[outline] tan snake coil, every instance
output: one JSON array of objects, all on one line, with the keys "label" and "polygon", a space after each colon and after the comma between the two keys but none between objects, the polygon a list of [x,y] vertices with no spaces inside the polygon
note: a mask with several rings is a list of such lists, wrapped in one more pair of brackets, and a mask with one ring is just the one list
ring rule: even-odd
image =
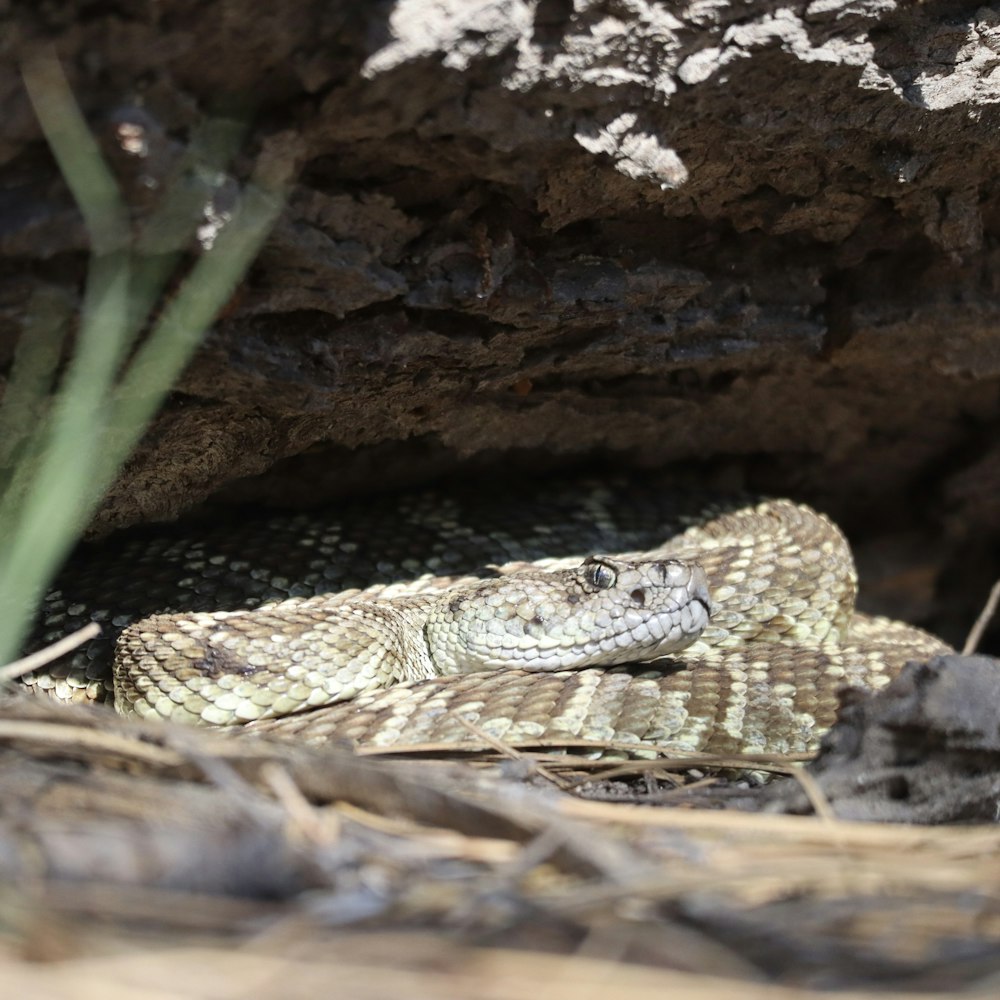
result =
[{"label": "tan snake coil", "polygon": [[[833,719],[837,689],[847,684],[882,687],[906,661],[949,648],[918,629],[854,613],[856,580],[848,544],[828,520],[790,501],[709,506],[681,493],[631,484],[565,483],[532,497],[424,494],[398,503],[347,505],[331,515],[286,515],[226,531],[136,536],[83,552],[49,600],[41,642],[92,616],[118,625],[157,608],[170,611],[126,628],[117,650],[118,707],[178,718],[223,722],[253,719],[356,695],[352,701],[252,724],[251,729],[318,741],[346,738],[383,744],[470,738],[459,717],[509,741],[574,739],[656,743],[676,750],[797,751],[810,748]],[[31,683],[61,698],[99,698],[106,689],[107,640]],[[700,639],[678,651],[701,628],[698,574],[672,560],[703,566],[711,590],[713,618]],[[500,654],[535,655],[540,644],[558,653],[527,671],[507,668],[465,672],[501,663]],[[466,660],[469,621],[494,644],[482,665]],[[653,667],[591,668],[664,655]],[[615,555],[580,568],[581,559],[595,552]],[[632,632],[645,637],[632,652],[621,637]],[[143,589],[131,596],[123,580]],[[266,604],[252,613],[231,611]]]}]

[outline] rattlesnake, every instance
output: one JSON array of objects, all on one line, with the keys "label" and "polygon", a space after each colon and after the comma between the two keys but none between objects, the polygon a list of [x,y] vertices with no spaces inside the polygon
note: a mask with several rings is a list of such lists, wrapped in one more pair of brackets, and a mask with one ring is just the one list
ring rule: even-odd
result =
[{"label": "rattlesnake", "polygon": [[119,710],[215,723],[255,720],[249,729],[321,742],[341,738],[384,744],[469,737],[463,719],[505,740],[560,739],[650,742],[686,750],[799,751],[812,747],[835,713],[837,689],[847,684],[881,688],[907,660],[947,651],[947,645],[916,628],[855,613],[856,577],[847,540],[828,519],[793,501],[706,500],[659,483],[570,481],[520,484],[513,490],[435,492],[350,504],[322,513],[285,514],[202,530],[190,525],[158,532],[142,531],[79,552],[49,597],[35,642],[51,639],[90,617],[108,624],[110,634],[28,683],[62,699],[101,699],[110,688],[107,670],[114,633],[124,628],[114,658]]}]

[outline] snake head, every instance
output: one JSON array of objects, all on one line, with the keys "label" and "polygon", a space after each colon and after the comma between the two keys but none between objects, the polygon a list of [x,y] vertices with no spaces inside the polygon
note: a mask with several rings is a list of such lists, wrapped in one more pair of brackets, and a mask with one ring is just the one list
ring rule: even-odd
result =
[{"label": "snake head", "polygon": [[705,574],[699,565],[672,560],[633,562],[595,555],[574,569],[501,577],[444,596],[429,615],[423,632],[433,661],[442,674],[507,667],[543,671],[650,661],[682,649],[696,640],[708,623],[712,607]]}]

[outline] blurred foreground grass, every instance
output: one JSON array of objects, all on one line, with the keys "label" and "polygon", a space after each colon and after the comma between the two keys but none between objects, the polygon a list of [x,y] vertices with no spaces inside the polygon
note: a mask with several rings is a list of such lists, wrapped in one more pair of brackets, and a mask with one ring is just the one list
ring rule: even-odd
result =
[{"label": "blurred foreground grass", "polygon": [[[21,332],[0,406],[0,665],[18,655],[40,599],[169,390],[254,259],[284,203],[291,157],[261,155],[251,180],[208,238],[198,230],[223,183],[231,180],[223,171],[244,136],[244,122],[210,118],[196,130],[157,209],[134,228],[125,201],[91,134],[53,51],[34,53],[21,67],[25,86],[43,132],[85,222],[92,247],[79,317],[65,290],[43,285],[36,290],[26,325]],[[164,300],[164,290],[183,263],[198,234],[203,248],[174,292]]]}]

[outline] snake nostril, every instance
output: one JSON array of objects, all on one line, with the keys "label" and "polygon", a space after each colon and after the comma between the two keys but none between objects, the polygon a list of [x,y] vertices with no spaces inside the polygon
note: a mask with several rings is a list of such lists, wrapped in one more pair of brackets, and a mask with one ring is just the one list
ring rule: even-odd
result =
[{"label": "snake nostril", "polygon": [[631,592],[630,597],[637,606],[644,607],[645,603],[645,590],[638,588]]}]

